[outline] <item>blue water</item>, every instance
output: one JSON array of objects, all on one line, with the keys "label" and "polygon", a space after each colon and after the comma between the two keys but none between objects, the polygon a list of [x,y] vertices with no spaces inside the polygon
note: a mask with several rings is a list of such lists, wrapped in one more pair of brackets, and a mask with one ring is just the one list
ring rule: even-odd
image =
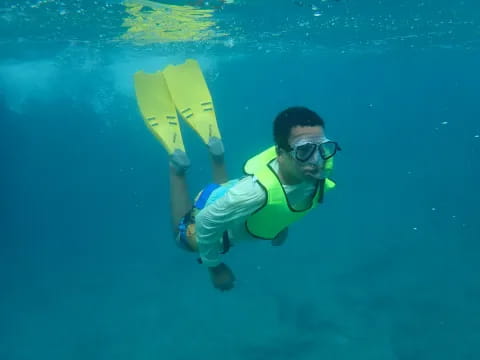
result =
[{"label": "blue water", "polygon": [[[225,5],[197,3],[199,8],[214,7],[214,19],[227,35],[199,41],[132,43],[118,39],[124,32],[125,9],[119,1],[75,2],[44,1],[14,2],[0,0],[0,240],[0,360],[49,359],[227,359],[236,360],[297,359],[468,360],[480,358],[480,191],[480,107],[479,39],[480,8],[475,1],[373,1],[366,5],[359,1],[277,2],[240,1]],[[263,242],[235,247],[225,258],[238,278],[236,289],[222,294],[211,287],[207,272],[192,257],[175,247],[170,233],[167,154],[144,126],[134,97],[132,73],[140,69],[154,71],[190,57],[199,60],[212,92],[231,177],[240,176],[244,160],[272,143],[271,127],[274,116],[289,105],[308,105],[325,119],[328,136],[340,142],[343,150],[337,157],[334,177],[338,185],[317,211],[292,227],[286,245],[274,248]],[[183,127],[184,139],[193,164],[188,176],[192,195],[211,179],[207,150],[189,128]]]}]

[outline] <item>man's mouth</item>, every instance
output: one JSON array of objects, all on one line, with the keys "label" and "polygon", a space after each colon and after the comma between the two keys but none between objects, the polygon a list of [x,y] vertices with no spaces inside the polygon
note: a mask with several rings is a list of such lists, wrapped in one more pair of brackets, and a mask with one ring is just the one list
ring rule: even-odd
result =
[{"label": "man's mouth", "polygon": [[311,177],[318,177],[320,173],[320,171],[318,170],[312,170],[308,171],[305,171],[304,174]]},{"label": "man's mouth", "polygon": [[316,178],[317,179],[322,178],[322,173],[323,175],[322,168],[316,167],[308,167],[303,169],[304,174],[310,177]]},{"label": "man's mouth", "polygon": [[319,171],[321,169],[317,167],[304,167],[304,172],[313,173],[315,173]]}]

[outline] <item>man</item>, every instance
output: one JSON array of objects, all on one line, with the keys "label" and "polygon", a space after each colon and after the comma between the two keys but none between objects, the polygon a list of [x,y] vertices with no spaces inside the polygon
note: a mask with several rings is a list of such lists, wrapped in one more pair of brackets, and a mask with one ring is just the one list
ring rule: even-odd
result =
[{"label": "man", "polygon": [[[147,125],[162,142],[170,155],[170,176],[171,210],[175,236],[178,246],[188,251],[198,253],[200,262],[207,267],[214,287],[223,291],[234,288],[235,277],[232,271],[222,260],[221,255],[229,250],[231,245],[255,239],[270,240],[274,246],[281,245],[286,239],[289,225],[298,220],[322,201],[324,191],[333,188],[335,184],[327,177],[333,165],[333,157],[340,148],[336,142],[331,141],[326,137],[324,121],[313,111],[304,107],[292,107],[280,112],[274,121],[273,132],[275,145],[248,160],[244,167],[245,177],[228,181],[224,161],[223,146],[213,110],[213,104],[198,64],[189,59],[185,64],[167,67],[161,74],[164,82],[149,83],[149,76],[159,76],[140,73],[135,74],[137,98]],[[179,130],[175,130],[167,137],[165,128],[160,132],[155,129],[167,120],[173,124],[176,118],[175,109],[164,114],[158,110],[158,104],[165,104],[167,100],[144,100],[152,90],[158,93],[168,93],[171,101],[185,120],[202,138],[210,151],[214,183],[207,186],[193,201],[189,198],[185,173],[190,164],[182,143],[178,142]],[[159,85],[166,86],[159,92]],[[175,138],[176,144],[169,140]],[[192,87],[192,79],[196,85]]]}]

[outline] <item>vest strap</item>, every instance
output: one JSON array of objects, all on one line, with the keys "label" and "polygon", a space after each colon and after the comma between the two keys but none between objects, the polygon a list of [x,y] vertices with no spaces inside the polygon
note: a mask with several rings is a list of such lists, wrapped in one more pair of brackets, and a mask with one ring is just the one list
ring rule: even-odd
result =
[{"label": "vest strap", "polygon": [[324,179],[320,179],[319,182],[318,186],[321,187],[318,190],[319,194],[318,195],[318,203],[322,203],[324,198],[325,188],[325,184],[326,180]]}]

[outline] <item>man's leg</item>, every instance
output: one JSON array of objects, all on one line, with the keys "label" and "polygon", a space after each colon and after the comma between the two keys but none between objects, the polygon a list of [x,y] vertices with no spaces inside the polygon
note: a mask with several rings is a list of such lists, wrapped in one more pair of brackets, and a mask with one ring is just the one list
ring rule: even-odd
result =
[{"label": "man's leg", "polygon": [[[191,210],[193,203],[189,194],[188,189],[185,172],[179,172],[175,166],[170,165],[169,173],[170,181],[170,193],[172,225],[175,233],[177,232],[177,228],[180,221],[185,214]],[[215,183],[220,184],[228,181],[223,154],[222,156],[217,156],[211,155],[213,174],[213,179]]]},{"label": "man's leg", "polygon": [[178,226],[183,216],[185,216],[192,206],[192,202],[189,195],[187,183],[185,174],[178,174],[175,168],[170,167],[170,198],[171,214],[172,226],[174,234],[176,234],[178,230]]},{"label": "man's leg", "polygon": [[223,156],[220,158],[213,156],[211,156],[212,165],[213,177],[213,181],[218,184],[220,184],[224,183],[228,181],[228,178],[224,160]]},{"label": "man's leg", "polygon": [[190,162],[184,152],[175,152],[171,157],[169,165],[170,196],[171,216],[173,232],[176,237],[178,226],[182,217],[186,215],[192,208],[192,201],[188,191],[188,187],[185,174],[187,169],[190,165]]},{"label": "man's leg", "polygon": [[224,148],[223,143],[220,139],[216,138],[211,138],[208,145],[212,164],[213,177],[213,181],[218,184],[224,183],[228,181],[228,177],[225,165],[224,158]]}]

